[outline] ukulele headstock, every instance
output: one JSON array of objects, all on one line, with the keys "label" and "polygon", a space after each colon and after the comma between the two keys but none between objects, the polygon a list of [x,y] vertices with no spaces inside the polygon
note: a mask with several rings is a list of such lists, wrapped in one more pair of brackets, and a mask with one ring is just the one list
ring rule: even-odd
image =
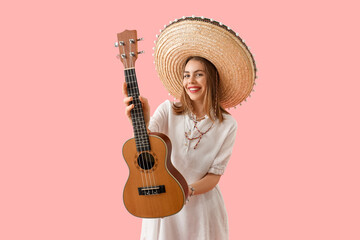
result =
[{"label": "ukulele headstock", "polygon": [[129,68],[133,68],[135,65],[135,61],[137,60],[138,54],[144,53],[143,52],[138,52],[138,46],[137,42],[142,40],[142,38],[138,39],[137,38],[137,31],[135,30],[126,30],[122,32],[117,34],[118,41],[115,43],[115,47],[119,47],[119,57],[123,64],[125,69]]}]

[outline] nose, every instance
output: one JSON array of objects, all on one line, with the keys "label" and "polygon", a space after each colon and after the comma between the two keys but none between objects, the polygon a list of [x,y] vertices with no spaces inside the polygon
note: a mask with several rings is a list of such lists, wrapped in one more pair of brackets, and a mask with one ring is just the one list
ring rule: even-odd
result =
[{"label": "nose", "polygon": [[190,75],[189,79],[188,77],[188,82],[191,83],[195,82],[195,78],[194,75]]}]

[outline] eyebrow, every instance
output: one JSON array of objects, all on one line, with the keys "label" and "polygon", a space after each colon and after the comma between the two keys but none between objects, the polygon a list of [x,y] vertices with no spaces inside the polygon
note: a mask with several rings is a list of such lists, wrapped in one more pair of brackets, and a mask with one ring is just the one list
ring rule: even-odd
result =
[{"label": "eyebrow", "polygon": [[[205,72],[205,71],[200,69],[193,72],[195,73],[201,71],[201,72]],[[191,73],[188,71],[184,71],[184,73]]]}]

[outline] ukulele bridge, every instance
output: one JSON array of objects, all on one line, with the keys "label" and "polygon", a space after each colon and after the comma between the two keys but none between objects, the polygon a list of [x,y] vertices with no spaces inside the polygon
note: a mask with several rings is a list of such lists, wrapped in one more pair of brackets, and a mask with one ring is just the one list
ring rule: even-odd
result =
[{"label": "ukulele bridge", "polygon": [[165,185],[160,185],[158,186],[142,187],[138,188],[139,195],[156,195],[167,192],[165,190]]}]

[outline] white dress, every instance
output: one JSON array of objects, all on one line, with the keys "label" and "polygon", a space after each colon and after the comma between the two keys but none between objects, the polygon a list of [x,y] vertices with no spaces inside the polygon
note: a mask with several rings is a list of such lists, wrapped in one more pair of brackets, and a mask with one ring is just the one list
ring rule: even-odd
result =
[{"label": "white dress", "polygon": [[[194,127],[194,122],[188,114],[179,115],[175,115],[172,110],[172,103],[167,100],[158,107],[151,118],[149,126],[149,130],[153,132],[160,132],[165,134],[170,138],[172,145],[172,153],[171,157],[173,165],[184,177],[189,184],[193,183],[201,179],[208,173],[222,175],[231,155],[236,135],[237,125],[236,120],[229,115],[224,114],[224,120],[220,125],[217,120],[209,131],[203,136],[196,149],[194,147],[199,139],[189,141],[185,136],[185,131],[189,133],[188,138],[200,136]],[[228,239],[228,228],[227,215],[222,196],[218,185],[207,193],[193,196],[190,199],[179,213],[168,217],[157,219],[143,219],[142,223],[141,240],[224,240]],[[205,132],[213,123],[206,115],[205,119],[197,123],[197,127],[201,132]]]}]

